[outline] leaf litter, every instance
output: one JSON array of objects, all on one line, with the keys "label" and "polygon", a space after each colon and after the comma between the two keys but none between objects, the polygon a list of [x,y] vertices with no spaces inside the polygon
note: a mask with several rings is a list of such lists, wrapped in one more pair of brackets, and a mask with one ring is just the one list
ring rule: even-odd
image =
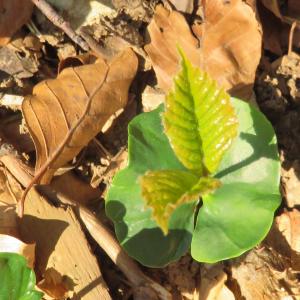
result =
[{"label": "leaf litter", "polygon": [[[127,120],[143,109],[148,110],[164,99],[161,90],[166,91],[170,85],[172,74],[177,71],[178,61],[176,49],[179,43],[195,64],[204,66],[213,78],[224,84],[231,94],[250,98],[255,83],[256,98],[259,105],[271,121],[277,132],[282,162],[282,187],[284,203],[278,212],[272,230],[265,242],[242,257],[212,266],[203,265],[193,262],[188,254],[168,267],[156,270],[145,268],[144,272],[162,286],[172,295],[172,299],[262,299],[297,299],[299,295],[299,215],[298,204],[300,129],[299,125],[298,40],[299,33],[296,28],[294,40],[294,55],[281,57],[287,50],[289,24],[285,24],[277,35],[268,14],[261,14],[261,1],[257,1],[258,12],[254,1],[205,1],[200,6],[194,1],[164,1],[165,7],[155,5],[160,1],[113,1],[106,7],[88,5],[88,15],[82,9],[80,16],[91,36],[102,45],[109,57],[116,57],[114,47],[121,50],[131,45],[139,54],[139,67],[132,50],[123,51],[123,58],[109,61],[99,58],[98,62],[103,69],[112,67],[117,78],[127,67],[126,83],[122,93],[120,84],[114,84],[100,99],[122,99],[117,105],[111,100],[104,105],[105,117],[95,124],[96,113],[92,115],[92,124],[88,120],[86,128],[81,124],[81,134],[76,134],[69,144],[76,147],[62,151],[61,156],[46,173],[41,182],[49,182],[56,170],[75,160],[72,165],[73,170],[60,177],[54,176],[51,185],[54,193],[60,193],[99,212],[105,223],[112,229],[101,208],[101,202],[109,182],[118,168],[126,162],[126,151],[118,156],[126,138]],[[19,132],[21,124],[20,112],[11,110],[9,105],[0,107],[1,121],[1,153],[17,153],[29,165],[39,169],[55,151],[70,127],[79,117],[82,110],[83,87],[76,86],[76,96],[70,97],[71,90],[62,88],[65,83],[59,79],[67,75],[75,85],[73,70],[80,68],[88,70],[81,79],[90,94],[92,88],[89,83],[98,81],[103,74],[94,71],[96,63],[64,67],[57,77],[58,57],[65,59],[69,54],[82,54],[81,50],[58,30],[39,12],[35,10],[30,21],[32,5],[28,4],[28,10],[14,10],[12,15],[0,22],[1,43],[9,44],[9,53],[18,69],[1,68],[0,81],[5,94],[27,96],[23,106],[23,113],[36,147],[26,141],[29,137]],[[23,222],[19,223],[15,212],[15,202],[21,198],[22,189],[13,176],[20,182],[20,173],[9,175],[17,169],[14,163],[11,168],[3,155],[0,160],[6,167],[3,173],[5,194],[1,194],[0,219],[0,228],[5,228],[5,234],[36,244],[36,260],[35,267],[38,277],[38,285],[46,292],[48,299],[66,299],[67,295],[77,293],[84,299],[111,299],[126,299],[137,294],[124,276],[107,258],[92,239],[84,236],[86,229],[82,227],[75,212],[64,204],[60,207],[52,206],[34,190],[29,193]],[[289,1],[283,16],[290,16],[294,21],[298,16],[296,1]],[[125,110],[111,122],[107,131],[100,132],[109,114],[113,115],[119,107]],[[76,28],[80,22],[72,19],[82,3],[77,6],[66,0],[65,5],[73,4],[67,20]],[[105,157],[102,151],[95,151],[94,143],[89,141],[95,137],[114,159]],[[46,85],[52,86],[53,82],[57,81],[58,99],[51,95]],[[96,288],[81,293],[93,281],[90,276],[93,272],[94,279],[100,278]],[[29,105],[33,100],[40,105],[36,120]],[[54,103],[62,103],[61,114],[56,114],[55,106],[44,101],[51,98]],[[266,41],[271,35],[265,34],[268,29],[272,29],[272,40]],[[13,1],[2,1],[1,5],[12,5]],[[59,10],[67,12],[61,0]],[[261,41],[268,51],[261,53]],[[91,178],[96,189],[89,189]],[[8,27],[12,18],[19,21]],[[126,107],[128,97],[134,104]],[[4,148],[3,143],[11,144],[10,148]],[[49,220],[56,220],[49,228]],[[142,99],[148,98],[143,108]],[[2,205],[2,199],[11,203]],[[22,38],[12,37],[15,32]],[[19,27],[29,21],[29,26]],[[101,109],[97,106],[96,110],[102,115]],[[95,252],[100,263],[100,269],[95,256]],[[61,222],[66,225],[62,231]],[[150,69],[152,64],[155,74]]]}]

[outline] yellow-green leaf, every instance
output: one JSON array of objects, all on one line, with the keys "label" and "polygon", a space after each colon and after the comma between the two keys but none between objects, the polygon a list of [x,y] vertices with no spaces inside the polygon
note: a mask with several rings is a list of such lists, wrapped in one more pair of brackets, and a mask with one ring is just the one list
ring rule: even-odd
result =
[{"label": "yellow-green leaf", "polygon": [[238,128],[237,118],[231,103],[230,96],[222,89],[218,88],[217,83],[198,68],[193,67],[181,51],[182,61],[181,66],[183,67],[174,80],[174,87],[166,97],[166,106],[163,118],[165,131],[176,155],[184,166],[199,176],[205,176],[215,172],[218,167],[225,152],[231,144],[233,139],[237,136]]},{"label": "yellow-green leaf", "polygon": [[220,186],[220,181],[211,177],[203,177],[199,178],[191,172],[179,170],[160,170],[158,171],[148,171],[141,179],[142,195],[146,202],[146,205],[152,208],[152,216],[153,218],[161,228],[165,235],[168,233],[168,225],[169,219],[173,211],[180,205],[187,202],[196,200],[203,195],[211,192]]}]

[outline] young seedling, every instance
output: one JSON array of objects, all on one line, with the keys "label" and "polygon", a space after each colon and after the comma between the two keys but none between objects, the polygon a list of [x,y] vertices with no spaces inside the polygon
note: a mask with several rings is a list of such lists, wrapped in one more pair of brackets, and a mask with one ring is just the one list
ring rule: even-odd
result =
[{"label": "young seedling", "polygon": [[[129,254],[145,265],[158,267],[180,258],[190,247],[192,256],[198,261],[210,263],[237,256],[257,245],[266,235],[272,223],[274,213],[280,202],[279,184],[280,168],[276,140],[272,126],[260,112],[245,102],[232,98],[213,81],[208,75],[192,65],[182,52],[181,69],[174,80],[174,87],[166,97],[165,104],[152,112],[139,115],[129,124],[129,137],[128,142],[129,156],[128,167],[121,171],[115,176],[107,196],[106,207],[107,214],[114,222],[117,236],[121,244]],[[195,208],[201,204],[199,213]]]}]

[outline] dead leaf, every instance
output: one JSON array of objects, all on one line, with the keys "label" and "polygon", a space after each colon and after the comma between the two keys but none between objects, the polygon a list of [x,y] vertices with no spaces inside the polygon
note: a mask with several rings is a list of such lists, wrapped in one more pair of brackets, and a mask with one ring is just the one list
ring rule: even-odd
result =
[{"label": "dead leaf", "polygon": [[177,73],[179,66],[179,56],[177,48],[177,44],[181,47],[194,65],[200,65],[200,57],[198,47],[198,40],[193,36],[187,23],[183,15],[175,11],[170,12],[160,5],[158,5],[152,20],[148,27],[148,29],[151,39],[151,43],[145,46],[146,51],[150,57],[156,74],[159,86],[166,92],[170,89],[173,81],[173,76]]},{"label": "dead leaf", "polygon": [[261,56],[261,45],[262,37],[260,25],[252,8],[242,0],[234,0],[229,2],[220,0],[214,1],[207,1],[205,8],[205,23],[192,27],[195,33],[201,41],[201,48],[198,48],[198,41],[192,34],[186,21],[180,13],[174,11],[170,12],[165,9],[161,6],[157,7],[154,17],[148,28],[151,39],[151,43],[146,46],[145,49],[151,58],[158,80],[158,84],[164,91],[168,91],[172,84],[173,77],[178,70],[179,56],[177,50],[178,44],[184,51],[193,64],[200,67],[205,70],[216,80],[228,90],[233,95],[245,99],[250,97],[257,67]]},{"label": "dead leaf", "polygon": [[0,47],[8,43],[15,32],[23,25],[29,20],[32,12],[33,5],[31,0],[0,0]]},{"label": "dead leaf", "polygon": [[261,0],[261,1],[264,5],[267,8],[277,17],[280,19],[282,19],[282,15],[281,13],[279,4],[277,0]]},{"label": "dead leaf", "polygon": [[170,1],[174,6],[176,9],[177,10],[182,12],[191,14],[193,12],[194,6],[194,1],[192,0],[170,0]]},{"label": "dead leaf", "polygon": [[153,110],[159,106],[160,104],[164,102],[165,98],[165,94],[155,89],[148,85],[147,85],[145,89],[142,94],[142,99],[143,111],[146,112]]},{"label": "dead leaf", "polygon": [[234,295],[225,284],[227,277],[226,273],[224,271],[224,266],[219,263],[214,265],[204,264],[201,268],[201,282],[199,294],[201,300],[236,300]]},{"label": "dead leaf", "polygon": [[101,191],[98,189],[93,187],[79,179],[72,171],[70,171],[60,176],[56,176],[53,180],[51,184],[54,190],[59,192],[63,194],[67,197],[71,199],[76,203],[79,203],[83,205],[86,205],[98,199],[100,199],[101,195]]},{"label": "dead leaf", "polygon": [[49,268],[44,272],[43,276],[43,280],[38,283],[38,287],[47,294],[47,295],[56,299],[63,299],[67,298],[69,289],[68,284],[64,281],[64,277],[58,272],[53,268]]},{"label": "dead leaf", "polygon": [[288,170],[282,169],[282,177],[283,189],[286,202],[287,206],[290,208],[292,208],[298,205],[300,205],[300,182],[299,178],[300,170],[300,162],[297,160],[293,162],[291,166]]},{"label": "dead leaf", "polygon": [[[73,299],[90,300],[100,299],[107,300],[111,299],[97,262],[96,258],[93,254],[87,241],[85,235],[77,218],[71,207],[65,208],[56,207],[50,204],[33,189],[28,194],[29,201],[25,208],[25,215],[20,221],[20,233],[23,240],[36,243],[36,267],[35,269],[38,279],[42,278],[47,270],[53,268],[61,275],[64,283],[70,293],[74,292],[75,294]],[[54,289],[59,288],[55,285],[51,285]],[[46,286],[50,288],[51,284]]]},{"label": "dead leaf", "polygon": [[[99,60],[94,64],[65,69],[60,73],[56,79],[43,81],[34,87],[33,95],[25,98],[22,107],[23,113],[30,133],[34,141],[37,154],[36,167],[36,173],[45,163],[50,161],[52,156],[57,155],[57,149],[62,146],[62,150],[43,176],[40,181],[42,183],[48,183],[51,179],[56,169],[62,166],[78,154],[99,131],[112,114],[126,105],[128,96],[128,90],[137,70],[137,57],[131,49],[127,49],[108,64],[103,60]],[[70,135],[70,131],[74,131],[64,147],[63,145],[65,139]],[[83,113],[86,109],[87,113]]]},{"label": "dead leaf", "polygon": [[290,269],[285,265],[287,261],[285,257],[283,257],[274,251],[267,248],[252,249],[250,252],[236,259],[228,261],[231,266],[233,283],[237,285],[235,293],[239,295],[238,299],[257,300],[265,300],[269,299],[276,300],[282,300],[285,296],[291,295],[292,291],[296,293],[299,292],[299,285],[295,276],[291,274]]},{"label": "dead leaf", "polygon": [[300,212],[296,209],[291,210],[293,211],[285,212],[276,218],[276,225],[278,229],[282,234],[292,250],[291,253],[292,268],[295,270],[300,271]]},{"label": "dead leaf", "polygon": [[0,252],[4,252],[15,253],[22,255],[27,259],[28,265],[32,269],[34,265],[35,255],[35,244],[28,244],[24,243],[20,240],[14,237],[7,235],[0,234]]},{"label": "dead leaf", "polygon": [[34,73],[38,72],[38,66],[34,58],[30,57],[22,57],[16,53],[17,52],[11,49],[7,46],[0,48],[0,70],[6,73],[19,79],[27,78],[32,77]]}]

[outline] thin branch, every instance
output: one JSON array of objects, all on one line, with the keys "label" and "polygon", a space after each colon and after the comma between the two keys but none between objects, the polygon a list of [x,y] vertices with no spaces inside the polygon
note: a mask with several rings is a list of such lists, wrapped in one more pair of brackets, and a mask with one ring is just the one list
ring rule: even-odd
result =
[{"label": "thin branch", "polygon": [[[20,218],[22,217],[24,212],[24,203],[27,195],[30,190],[34,184],[37,184],[45,173],[52,163],[56,160],[72,137],[74,133],[77,129],[84,119],[90,108],[92,100],[97,92],[102,86],[105,82],[108,74],[108,70],[107,68],[105,76],[102,82],[98,84],[90,95],[87,95],[88,97],[86,105],[80,117],[75,124],[71,128],[68,133],[59,145],[54,152],[41,167],[37,172],[34,177],[26,188],[23,194],[21,199],[18,203],[18,207],[17,212]],[[78,76],[79,80],[82,80],[79,78]]]},{"label": "thin branch", "polygon": [[89,50],[89,47],[87,43],[77,34],[75,32],[71,27],[69,23],[63,19],[63,17],[58,14],[49,4],[46,0],[31,0],[40,11],[56,26],[58,27],[63,31],[77,44],[84,50],[87,51]]},{"label": "thin branch", "polygon": [[293,46],[293,42],[294,32],[297,25],[297,23],[298,22],[294,21],[291,26],[289,34],[288,52],[288,56],[291,55]]}]

